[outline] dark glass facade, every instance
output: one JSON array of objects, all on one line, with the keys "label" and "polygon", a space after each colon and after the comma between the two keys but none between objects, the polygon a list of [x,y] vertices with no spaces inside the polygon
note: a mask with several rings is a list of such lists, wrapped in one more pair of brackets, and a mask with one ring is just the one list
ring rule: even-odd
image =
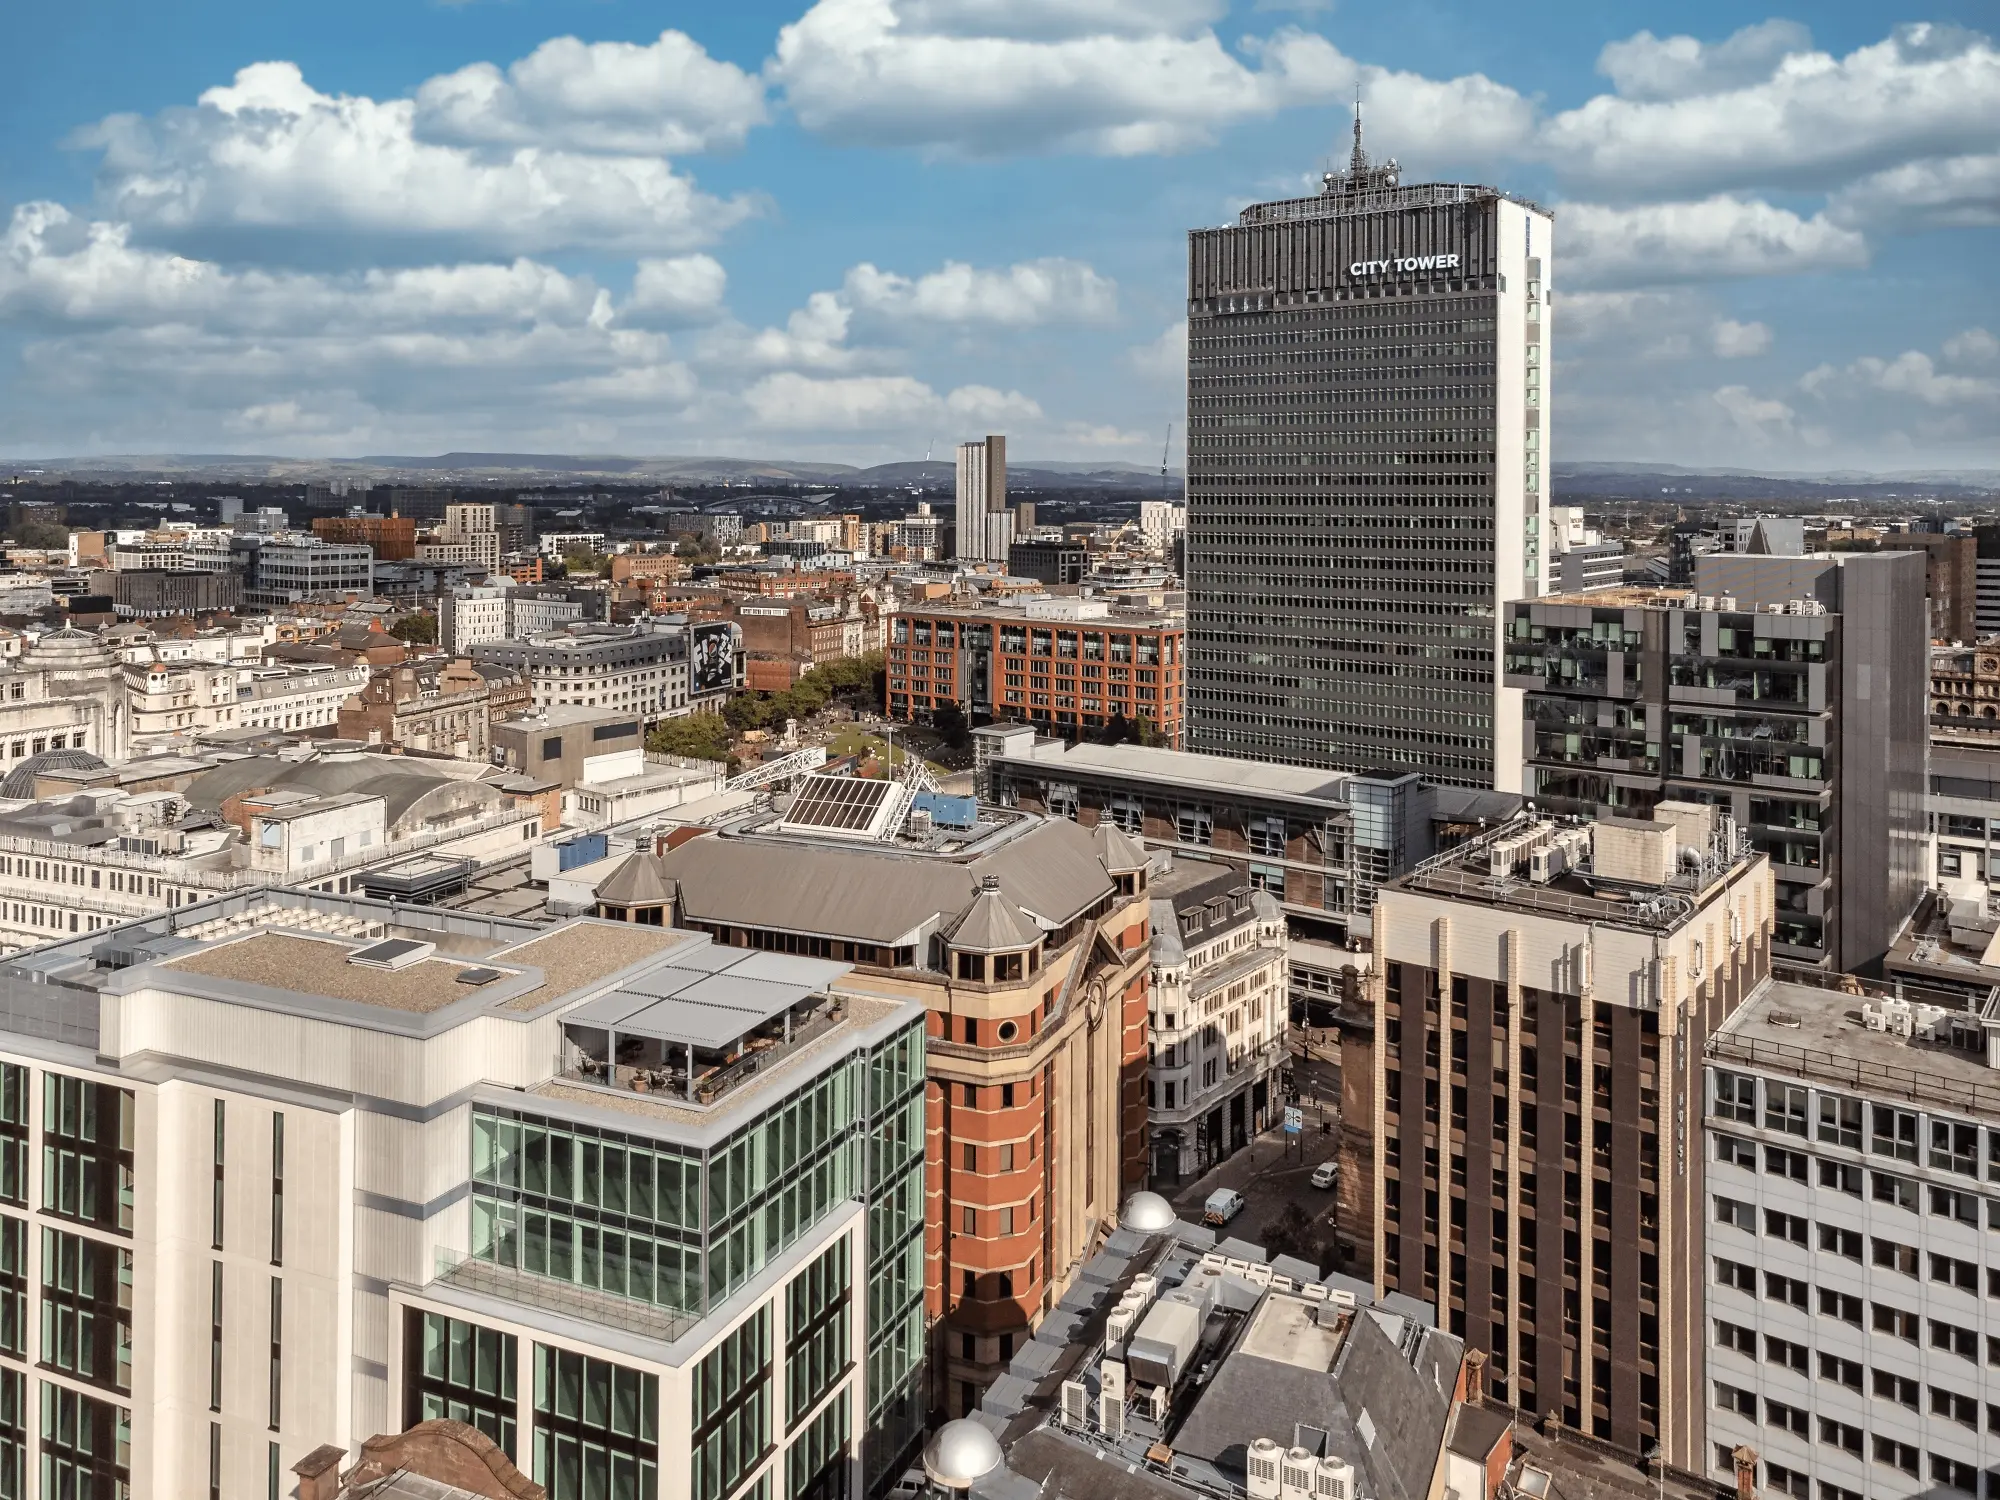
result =
[{"label": "dark glass facade", "polygon": [[441,1418],[473,1426],[495,1442],[517,1464],[522,1461],[517,1441],[517,1341],[514,1335],[439,1314],[406,1309],[405,1425]]},{"label": "dark glass facade", "polygon": [[44,1079],[43,1210],[50,1214],[107,1229],[129,1233],[133,1226],[134,1099],[130,1091],[51,1071]]},{"label": "dark glass facade", "polygon": [[654,1500],[658,1493],[658,1377],[573,1352],[535,1345],[534,1436],[533,1478],[546,1488],[549,1500]]},{"label": "dark glass facade", "polygon": [[118,1392],[129,1392],[131,1381],[133,1274],[132,1252],[119,1246],[44,1226],[42,1230],[39,1362],[45,1367]]},{"label": "dark glass facade", "polygon": [[[1190,235],[1187,530],[1189,747],[1197,751],[1342,770],[1417,769],[1430,781],[1490,787],[1511,785],[1511,737],[1496,738],[1495,610],[1504,600],[1540,591],[1541,437],[1540,255],[1531,246],[1540,215],[1488,188],[1448,185],[1400,188],[1394,168],[1370,165],[1357,148],[1354,166],[1317,198],[1251,207],[1238,225]],[[1525,304],[1525,317],[1503,318],[1506,298]]]},{"label": "dark glass facade", "polygon": [[44,1381],[40,1383],[41,1471],[40,1494],[70,1500],[131,1500],[130,1464],[131,1410]]}]

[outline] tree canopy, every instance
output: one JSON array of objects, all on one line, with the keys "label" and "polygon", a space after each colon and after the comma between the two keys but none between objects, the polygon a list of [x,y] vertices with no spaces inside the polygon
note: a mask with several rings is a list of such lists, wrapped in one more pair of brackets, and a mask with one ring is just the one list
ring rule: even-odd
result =
[{"label": "tree canopy", "polygon": [[409,644],[428,645],[437,643],[437,616],[426,613],[412,613],[397,621],[389,630],[389,634]]}]

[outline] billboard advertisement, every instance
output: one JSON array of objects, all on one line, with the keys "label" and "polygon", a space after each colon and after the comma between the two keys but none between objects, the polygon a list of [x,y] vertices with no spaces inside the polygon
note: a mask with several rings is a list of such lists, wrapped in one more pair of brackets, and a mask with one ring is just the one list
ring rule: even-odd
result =
[{"label": "billboard advertisement", "polygon": [[735,666],[734,629],[729,623],[696,625],[692,633],[690,675],[692,696],[698,696],[729,691],[734,686]]}]

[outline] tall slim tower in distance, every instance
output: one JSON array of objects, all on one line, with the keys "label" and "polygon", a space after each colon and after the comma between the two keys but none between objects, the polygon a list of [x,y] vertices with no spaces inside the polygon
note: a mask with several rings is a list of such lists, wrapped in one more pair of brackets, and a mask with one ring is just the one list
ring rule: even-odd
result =
[{"label": "tall slim tower in distance", "polygon": [[1006,437],[990,434],[983,439],[959,444],[957,449],[955,522],[957,535],[956,556],[968,561],[1006,561],[1012,520],[1006,508]]},{"label": "tall slim tower in distance", "polygon": [[1316,196],[1247,206],[1234,226],[1190,232],[1187,508],[1188,702],[1191,747],[1210,753],[1335,769],[1412,768],[1439,782],[1519,791],[1523,765],[1520,693],[1503,685],[1497,632],[1504,603],[1545,592],[1552,217],[1489,186],[1403,183],[1397,162],[1376,163],[1363,151],[1358,108],[1352,156]]}]

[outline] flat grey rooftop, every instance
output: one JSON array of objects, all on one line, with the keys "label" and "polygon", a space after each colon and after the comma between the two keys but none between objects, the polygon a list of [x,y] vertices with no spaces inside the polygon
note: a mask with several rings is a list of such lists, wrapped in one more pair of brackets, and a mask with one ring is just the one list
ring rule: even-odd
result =
[{"label": "flat grey rooftop", "polygon": [[1011,765],[1112,774],[1213,793],[1278,796],[1345,806],[1347,773],[1242,760],[1185,751],[1135,745],[1107,746],[1083,744],[1066,747],[1060,755],[1002,756]]},{"label": "flat grey rooftop", "polygon": [[[2000,1072],[1986,1066],[1983,1054],[1867,1028],[1861,1011],[1867,997],[1772,978],[1759,987],[1709,1042],[1709,1056],[1717,1062],[1733,1062],[1828,1084],[2000,1118]],[[1964,1017],[1976,1030],[1977,1016]]]}]

